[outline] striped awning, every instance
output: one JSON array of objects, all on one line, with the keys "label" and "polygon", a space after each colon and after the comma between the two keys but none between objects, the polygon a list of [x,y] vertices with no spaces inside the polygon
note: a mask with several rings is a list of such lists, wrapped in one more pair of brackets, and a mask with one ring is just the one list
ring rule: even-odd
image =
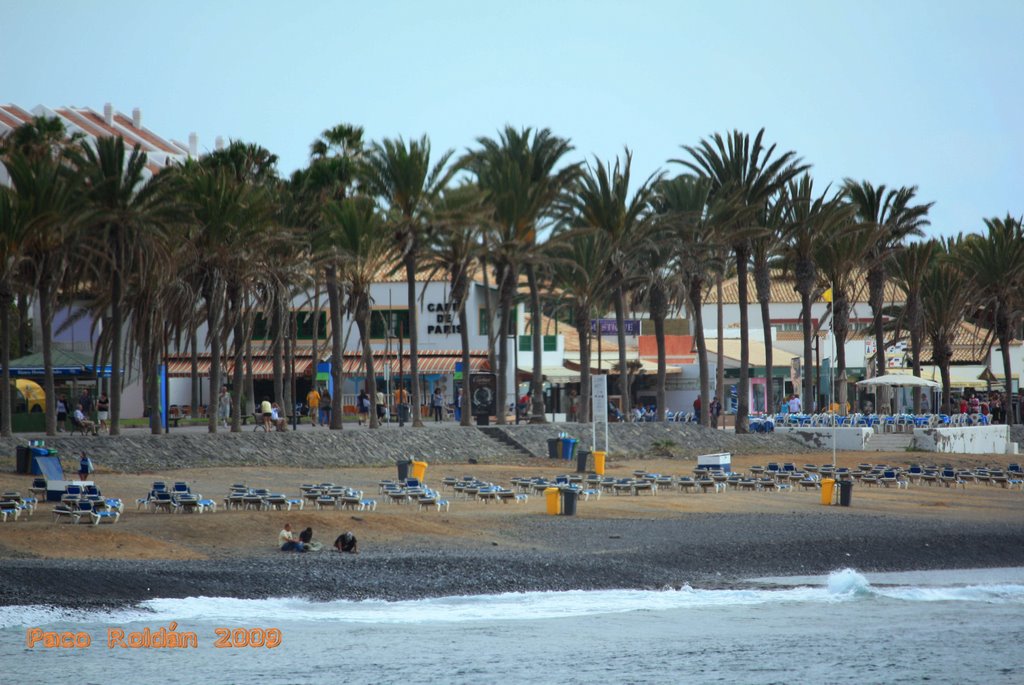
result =
[{"label": "striped awning", "polygon": [[[168,377],[182,378],[191,376],[192,366],[190,359],[167,359],[167,369]],[[268,380],[273,378],[273,359],[264,357],[257,357],[252,360],[253,377],[262,380]],[[307,375],[311,368],[311,358],[295,358],[295,372],[297,376]],[[197,372],[199,377],[208,377],[210,372],[210,358],[199,357],[197,365]],[[233,373],[234,369],[233,359],[226,359],[222,364],[222,369],[225,379],[229,378]]]},{"label": "striped awning", "polygon": [[[424,375],[450,375],[454,373],[456,363],[461,362],[461,352],[455,351],[440,352],[432,351],[426,354],[422,353],[418,357],[419,374]],[[383,376],[387,366],[389,375],[409,374],[411,369],[410,355],[404,353],[400,362],[397,353],[374,352],[374,369],[376,374]],[[168,376],[178,378],[190,377],[192,368],[190,357],[176,357],[167,359]],[[271,357],[262,355],[252,358],[253,377],[262,380],[273,379],[273,361]],[[363,376],[364,367],[360,353],[350,352],[344,355],[343,372],[346,376]],[[470,358],[471,372],[490,371],[486,354],[473,352]],[[311,374],[312,359],[308,354],[303,357],[297,356],[295,360],[295,371],[298,376]],[[199,377],[208,377],[210,370],[210,357],[199,357],[197,369]],[[222,368],[226,379],[233,374],[233,358],[224,358]]]}]

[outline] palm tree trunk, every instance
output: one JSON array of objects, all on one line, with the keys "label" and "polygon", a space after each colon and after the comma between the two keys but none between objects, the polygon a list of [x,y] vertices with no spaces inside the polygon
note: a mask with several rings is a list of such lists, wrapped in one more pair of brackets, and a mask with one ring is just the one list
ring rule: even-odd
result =
[{"label": "palm tree trunk", "polygon": [[591,373],[590,369],[591,359],[591,352],[590,323],[588,317],[581,321],[577,321],[575,327],[579,339],[581,364],[580,375],[580,391],[577,415],[577,421],[581,423],[588,423],[592,420],[591,407]]},{"label": "palm tree trunk", "polygon": [[770,301],[766,298],[759,298],[762,322],[764,333],[764,347],[766,362],[765,366],[766,380],[766,396],[765,413],[769,415],[774,414],[774,385],[773,362],[772,334],[769,307],[770,309]]},{"label": "palm tree trunk", "polygon": [[365,385],[370,402],[370,407],[368,427],[372,429],[380,428],[377,418],[376,380],[373,357],[369,338],[371,311],[368,303],[358,305],[356,321],[358,331],[360,335],[362,350],[362,357],[365,373]]},{"label": "palm tree trunk", "polygon": [[[920,350],[921,346],[921,315],[916,295],[909,295],[907,304],[910,323],[909,330],[911,342],[911,354],[912,374],[917,377],[921,376]],[[922,388],[914,388],[913,393],[913,411],[916,416],[921,413],[922,395]]]},{"label": "palm tree trunk", "polygon": [[950,363],[951,353],[946,351],[946,341],[933,338],[932,342],[933,350],[933,357],[940,369],[940,373],[942,385],[942,407],[941,411],[948,414],[952,413],[951,402],[951,390]]},{"label": "palm tree trunk", "polygon": [[[883,317],[885,274],[884,267],[876,266],[870,269],[868,275],[869,303],[872,313],[876,349],[875,356],[875,376],[882,376],[886,374],[886,366],[883,325]],[[884,401],[887,412],[889,404],[889,390],[884,386],[878,386],[876,390],[876,411],[881,412],[881,406]]]},{"label": "palm tree trunk", "polygon": [[43,280],[39,286],[39,304],[40,310],[42,349],[44,368],[44,389],[46,405],[45,429],[48,436],[56,435],[55,390],[52,352],[53,294],[55,287],[53,279],[44,275]]},{"label": "palm tree trunk", "polygon": [[241,311],[241,295],[239,291],[232,304],[232,308],[236,314],[233,339],[234,349],[234,357],[232,373],[231,414],[231,424],[230,431],[236,433],[241,432],[241,400],[240,396],[243,383],[243,369],[246,338],[245,333],[245,321]]},{"label": "palm tree trunk", "polygon": [[7,279],[0,286],[0,437],[11,437],[12,433],[11,404],[11,394],[9,390],[11,386],[10,365],[10,338],[11,334],[10,317],[11,291]]},{"label": "palm tree trunk", "polygon": [[119,425],[122,385],[121,365],[123,356],[122,351],[123,318],[122,303],[122,266],[118,266],[111,276],[111,364],[109,402],[109,435],[115,436],[120,434]]},{"label": "palm tree trunk", "polygon": [[537,282],[534,264],[527,264],[526,271],[530,294],[532,330],[531,328],[533,365],[532,382],[533,393],[530,423],[547,423],[543,393],[542,342],[543,336],[539,287]]},{"label": "palm tree trunk", "polygon": [[282,311],[283,305],[276,293],[272,299],[271,337],[273,388],[273,401],[283,401],[283,388],[284,384],[283,373],[283,349],[284,331],[282,321]]},{"label": "palm tree trunk", "polygon": [[469,344],[469,323],[465,305],[465,289],[461,288],[459,299],[460,306],[458,311],[460,330],[460,344],[461,342],[463,377],[461,383],[462,390],[461,413],[461,426],[472,426],[470,388],[471,362]]},{"label": "palm tree trunk", "polygon": [[[507,331],[511,325],[511,321],[513,302],[513,290],[508,284],[510,268],[501,265],[497,274],[499,295],[498,310],[498,333],[497,337],[498,353],[498,371],[496,380],[497,396],[496,425],[505,425],[508,402],[508,381],[509,355]],[[513,403],[517,408],[518,402],[518,397],[513,397]],[[517,389],[518,383],[513,380],[513,388]],[[514,378],[518,377],[518,369],[515,369]],[[516,329],[516,344],[518,344],[518,333]]]},{"label": "palm tree trunk", "polygon": [[829,380],[834,384],[838,383],[835,395],[840,406],[845,408],[848,401],[848,390],[846,368],[846,356],[845,345],[848,333],[849,309],[849,303],[845,293],[837,292],[833,285],[833,334],[835,338],[837,367],[837,378]]},{"label": "palm tree trunk", "polygon": [[237,413],[240,419],[243,411],[241,407],[244,406],[244,413],[255,413],[255,392],[253,368],[253,356],[252,347],[251,332],[246,335],[245,344],[245,359],[244,404],[242,399],[238,400],[240,409]]},{"label": "palm tree trunk", "polygon": [[319,279],[315,279],[314,292],[312,330],[311,353],[312,375],[312,386],[315,390],[317,386],[317,367],[319,360],[319,343],[320,301],[320,292],[321,284]]},{"label": "palm tree trunk", "polygon": [[617,336],[619,348],[618,354],[619,360],[619,381],[623,416],[628,418],[631,414],[630,377],[627,361],[627,353],[625,343],[625,325],[624,321],[625,301],[625,294],[621,285],[615,290],[614,304],[617,326]]},{"label": "palm tree trunk", "polygon": [[[724,351],[724,306],[723,301],[724,295],[723,276],[720,272],[716,278],[717,312],[716,373],[716,395],[720,405],[725,412],[725,382]],[[715,427],[717,428],[717,419]]]},{"label": "palm tree trunk", "polygon": [[665,316],[659,315],[653,318],[657,348],[657,376],[656,399],[656,422],[665,422],[666,402],[666,379],[667,369],[665,343]]},{"label": "palm tree trunk", "polygon": [[423,423],[420,408],[420,390],[418,360],[418,311],[416,299],[417,255],[417,245],[413,244],[404,259],[407,282],[409,333],[410,386],[410,394],[412,409],[412,426],[423,428]]},{"label": "palm tree trunk", "polygon": [[[998,326],[997,335],[1000,343],[1002,360],[1004,372],[1004,378],[1005,388],[1003,400],[1004,414],[1006,416],[1005,423],[1010,424],[1020,423],[1020,415],[1014,415],[1012,399],[1012,373],[1010,351],[1010,344],[1012,337],[1008,324],[1006,327]],[[1021,409],[1018,405],[1018,413]]]},{"label": "palm tree trunk", "polygon": [[190,354],[191,370],[190,374],[191,388],[191,415],[197,418],[199,414],[200,394],[200,382],[198,372],[198,331],[193,327],[190,336]]},{"label": "palm tree trunk", "polygon": [[30,299],[28,292],[20,292],[17,298],[18,322],[18,357],[29,355],[32,347],[32,336],[29,324]]},{"label": "palm tree trunk", "polygon": [[331,373],[334,387],[331,396],[331,429],[342,429],[342,423],[342,391],[343,365],[341,301],[337,276],[337,270],[335,266],[328,266],[325,272],[326,287],[329,301],[332,343],[332,356]]},{"label": "palm tree trunk", "polygon": [[220,283],[210,285],[206,298],[208,312],[207,319],[211,358],[209,382],[209,397],[207,414],[209,433],[217,433],[217,409],[219,390],[221,383],[221,342],[222,338],[220,329],[221,323],[222,301]]},{"label": "palm tree trunk", "polygon": [[152,335],[149,343],[143,346],[148,350],[148,354],[143,349],[143,363],[144,367],[143,376],[149,380],[144,385],[146,404],[151,407],[150,416],[150,429],[152,435],[161,435],[164,431],[162,416],[159,410],[161,405],[160,390],[157,368],[162,342]]},{"label": "palm tree trunk", "polygon": [[774,392],[773,357],[771,323],[770,314],[771,284],[770,273],[766,257],[755,257],[754,274],[756,293],[760,306],[760,312],[764,337],[764,349],[766,361],[765,367],[766,381],[766,390],[765,413],[770,415],[774,413]]},{"label": "palm tree trunk", "polygon": [[[813,286],[802,282],[800,286],[801,308],[801,318],[803,345],[802,386],[801,391],[803,402],[810,402],[813,395],[813,380],[811,372],[813,365],[812,335],[813,329],[811,317],[812,311],[812,306],[810,290]],[[845,405],[840,405],[841,414],[845,413]]]},{"label": "palm tree trunk", "polygon": [[749,249],[744,245],[735,245],[734,250],[737,268],[739,310],[740,318],[740,361],[739,378],[737,390],[737,411],[735,423],[735,432],[743,434],[748,433],[749,429],[748,417],[749,413],[749,318],[747,310],[748,299],[747,266],[749,255]]},{"label": "palm tree trunk", "polygon": [[701,306],[703,282],[699,279],[693,279],[688,293],[694,320],[694,335],[697,348],[699,369],[701,402],[699,423],[704,426],[710,426],[710,382],[708,362],[708,353],[704,334],[702,310]]}]

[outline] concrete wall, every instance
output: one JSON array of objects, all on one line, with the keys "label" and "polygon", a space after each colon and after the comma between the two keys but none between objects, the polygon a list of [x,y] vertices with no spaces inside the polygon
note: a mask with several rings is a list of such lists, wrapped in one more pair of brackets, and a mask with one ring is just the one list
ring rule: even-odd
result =
[{"label": "concrete wall", "polygon": [[[821,449],[831,449],[833,442],[833,429],[828,427],[812,428],[776,427],[775,432],[785,434],[798,441],[804,442],[809,446]],[[874,432],[868,428],[860,427],[858,428],[836,428],[834,432],[836,448],[840,450],[859,451],[864,451],[868,449],[870,439]]]},{"label": "concrete wall", "polygon": [[921,450],[945,453],[978,454],[1006,454],[1010,452],[1009,428],[1005,425],[986,426],[951,428],[916,428],[914,434],[916,447]]}]

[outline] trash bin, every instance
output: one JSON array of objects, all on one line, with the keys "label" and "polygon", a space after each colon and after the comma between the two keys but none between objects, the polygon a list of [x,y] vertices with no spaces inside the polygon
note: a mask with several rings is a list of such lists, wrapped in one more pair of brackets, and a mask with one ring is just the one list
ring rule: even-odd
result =
[{"label": "trash bin", "polygon": [[603,476],[605,473],[605,461],[606,453],[603,451],[593,451],[594,459],[594,471],[596,475]]},{"label": "trash bin", "polygon": [[418,480],[422,483],[425,479],[425,474],[428,464],[426,461],[421,461],[413,460],[411,469],[412,477]]},{"label": "trash bin", "polygon": [[561,514],[567,516],[574,516],[576,513],[578,494],[577,489],[568,487],[561,489],[561,501],[562,509]]},{"label": "trash bin", "polygon": [[579,441],[573,438],[566,438],[562,440],[562,458],[565,460],[572,460],[575,455],[576,447]]},{"label": "trash bin", "polygon": [[16,447],[16,473],[27,474],[30,472],[31,458],[31,453],[28,447],[20,445]]},{"label": "trash bin", "polygon": [[831,505],[833,498],[833,491],[835,484],[835,480],[830,478],[825,478],[821,480],[821,505]]},{"label": "trash bin", "polygon": [[404,483],[409,476],[409,470],[412,462],[408,460],[401,460],[396,463],[398,476],[398,480],[403,483]]},{"label": "trash bin", "polygon": [[554,459],[558,459],[561,455],[562,446],[561,448],[562,438],[552,438],[547,440],[549,458]]},{"label": "trash bin", "polygon": [[590,454],[590,452],[586,450],[577,450],[577,462],[576,473],[586,473],[587,469],[587,464]]},{"label": "trash bin", "polygon": [[559,515],[560,511],[560,489],[556,487],[551,487],[544,490],[544,494],[546,502],[546,510],[548,515]]},{"label": "trash bin", "polygon": [[853,481],[844,480],[839,482],[839,502],[841,506],[850,506],[852,497]]}]

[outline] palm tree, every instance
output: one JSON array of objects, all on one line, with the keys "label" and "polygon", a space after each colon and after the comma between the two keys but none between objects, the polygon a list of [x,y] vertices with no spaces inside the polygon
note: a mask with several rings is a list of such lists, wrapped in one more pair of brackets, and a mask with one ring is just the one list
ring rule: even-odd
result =
[{"label": "palm tree", "polygon": [[[906,294],[901,319],[910,336],[913,375],[921,377],[921,350],[925,326],[921,304],[922,283],[928,273],[932,269],[940,245],[935,240],[912,243],[892,255],[889,266],[892,279]],[[921,388],[914,390],[913,408],[915,415],[921,411]]]},{"label": "palm tree", "polygon": [[820,270],[822,279],[821,285],[832,289],[831,324],[835,343],[836,375],[831,380],[836,389],[836,397],[841,411],[845,412],[848,396],[845,347],[849,331],[849,316],[852,302],[861,294],[863,286],[862,271],[873,266],[877,255],[872,251],[877,241],[879,228],[870,224],[857,224],[848,218],[828,223],[826,232],[814,246],[813,260]]},{"label": "palm tree", "polygon": [[[986,310],[986,317],[991,323],[1001,351],[1008,408],[1013,406],[1009,399],[1012,388],[1012,373],[1010,357],[1010,344],[1015,329],[1024,315],[1024,229],[1022,219],[1007,217],[985,219],[987,235],[972,234],[966,237],[958,254],[962,268],[969,277],[973,288],[980,297],[980,303]],[[1020,422],[1020,415],[1009,417],[1012,422]]]},{"label": "palm tree", "polygon": [[623,161],[616,157],[614,166],[596,161],[594,165],[588,165],[572,185],[565,199],[565,204],[575,215],[577,228],[600,231],[608,235],[611,260],[604,270],[606,285],[612,292],[618,332],[620,389],[623,413],[629,415],[631,409],[630,376],[628,372],[625,327],[626,294],[650,273],[649,264],[644,264],[642,257],[655,251],[652,240],[655,223],[650,220],[654,186],[661,178],[661,172],[650,175],[630,197],[631,152],[626,148]]},{"label": "palm tree", "polygon": [[760,306],[764,343],[766,386],[766,401],[765,412],[770,415],[774,415],[774,399],[773,344],[770,313],[771,291],[771,267],[782,246],[783,234],[785,230],[784,217],[786,199],[783,190],[770,198],[759,214],[758,223],[764,230],[751,240],[751,252],[756,296]]},{"label": "palm tree", "polygon": [[[303,196],[310,207],[312,224],[309,228],[315,236],[321,228],[323,208],[330,202],[343,200],[357,184],[364,152],[362,127],[346,124],[339,124],[322,132],[321,136],[311,144],[311,160],[308,167],[293,174],[291,183],[300,188]],[[313,239],[322,251],[313,250],[314,259],[323,265],[332,339],[331,372],[334,389],[331,399],[331,429],[339,430],[343,427],[342,418],[343,345],[342,330],[342,295],[338,272],[337,253],[333,246]]]},{"label": "palm tree", "polygon": [[76,204],[80,198],[74,193],[63,147],[56,157],[46,154],[28,156],[16,150],[5,157],[4,164],[10,176],[15,196],[15,214],[25,229],[27,238],[24,247],[28,278],[34,284],[40,309],[40,329],[44,367],[44,390],[46,398],[46,435],[56,435],[55,387],[52,358],[53,336],[53,320],[61,287],[68,270],[68,252],[76,241],[75,237],[81,213]]},{"label": "palm tree", "polygon": [[10,189],[0,186],[0,375],[0,437],[10,437],[12,433],[11,407],[11,394],[7,389],[11,387],[10,364],[11,333],[10,308],[13,296],[13,276],[20,271],[24,245],[28,236],[23,222],[19,221],[15,212],[16,198]]},{"label": "palm tree", "polygon": [[454,167],[446,168],[454,150],[445,151],[436,163],[431,167],[431,145],[426,135],[417,140],[387,139],[372,145],[366,159],[367,192],[382,198],[390,210],[387,223],[399,245],[399,256],[406,272],[408,308],[411,390],[410,395],[413,408],[413,427],[422,427],[418,363],[418,311],[416,293],[418,262],[423,245],[429,238],[429,217],[432,207],[456,170]]},{"label": "palm tree", "polygon": [[[510,327],[520,268],[525,270],[529,285],[532,328],[533,374],[533,421],[545,422],[542,386],[542,341],[540,295],[535,266],[539,258],[538,233],[545,228],[559,197],[578,174],[578,165],[568,165],[556,171],[556,167],[573,148],[568,140],[556,136],[548,129],[533,130],[528,128],[519,130],[507,125],[496,139],[483,137],[476,139],[479,147],[463,157],[459,164],[472,172],[492,209],[494,225],[487,235],[487,242],[497,274],[499,298],[499,344],[498,397],[502,407],[507,403],[509,354],[506,334]],[[503,424],[505,420],[503,411],[498,411],[497,423]]]},{"label": "palm tree", "polygon": [[147,235],[168,220],[173,206],[164,194],[158,193],[156,180],[146,181],[147,156],[137,144],[129,155],[123,139],[117,135],[84,142],[72,151],[75,167],[84,191],[84,227],[87,232],[85,250],[89,255],[88,264],[94,271],[95,282],[109,285],[109,298],[100,298],[104,305],[104,311],[94,310],[95,319],[103,319],[109,304],[109,326],[104,327],[99,346],[108,352],[111,363],[110,386],[110,435],[119,435],[122,381],[125,282],[138,264],[131,260],[138,255],[137,246],[146,242]]},{"label": "palm tree", "polygon": [[371,200],[362,196],[328,204],[324,210],[324,224],[323,233],[317,240],[330,241],[340,253],[340,270],[347,289],[346,311],[353,319],[360,334],[366,379],[371,405],[369,428],[378,428],[374,363],[370,343],[371,311],[370,289],[380,273],[392,259],[394,242],[391,235],[384,229],[384,222]]},{"label": "palm tree", "polygon": [[[694,172],[710,179],[712,200],[719,205],[717,220],[721,222],[723,231],[731,236],[729,240],[734,254],[737,272],[741,335],[740,366],[736,430],[742,433],[748,432],[749,396],[749,337],[747,267],[750,256],[749,240],[757,235],[757,212],[792,179],[809,169],[793,151],[784,152],[774,159],[775,145],[765,148],[763,144],[764,128],[752,140],[748,134],[734,131],[725,139],[718,133],[694,146],[682,146],[692,159],[672,161],[682,164]],[[729,205],[722,203],[724,198],[729,198]]]},{"label": "palm tree", "polygon": [[552,291],[557,299],[557,306],[567,307],[571,313],[571,323],[578,337],[580,350],[580,402],[576,419],[582,423],[590,422],[592,320],[607,310],[611,294],[607,286],[604,270],[612,258],[612,248],[609,236],[604,232],[571,230],[565,225],[556,230],[550,253],[549,272]]},{"label": "palm tree", "polygon": [[953,351],[953,342],[963,320],[972,303],[973,286],[970,279],[960,265],[963,237],[941,241],[931,265],[921,282],[921,306],[926,334],[931,344],[934,365],[939,366],[942,383],[942,411],[950,414],[951,381],[950,376],[950,367]]},{"label": "palm tree", "polygon": [[182,178],[181,196],[189,200],[188,264],[187,270],[206,309],[207,339],[211,354],[210,381],[210,402],[208,408],[209,432],[217,433],[217,408],[221,377],[222,353],[227,336],[227,330],[234,322],[224,319],[229,297],[234,298],[242,290],[246,275],[254,266],[252,258],[253,247],[261,244],[273,210],[272,200],[266,188],[238,181],[236,177],[223,167],[209,169],[197,164],[186,165]]},{"label": "palm tree", "polygon": [[463,407],[460,423],[465,426],[471,425],[472,415],[466,408],[470,397],[470,374],[471,364],[469,342],[469,322],[466,307],[472,271],[483,251],[480,236],[482,228],[490,222],[489,210],[479,189],[470,183],[446,190],[437,199],[435,205],[434,227],[429,248],[425,255],[425,263],[445,272],[448,278],[451,301],[457,304],[458,311],[463,375],[462,379]]},{"label": "palm tree", "polygon": [[681,175],[672,179],[659,182],[656,187],[657,193],[654,203],[655,210],[664,226],[675,234],[676,255],[673,261],[674,268],[679,274],[693,318],[693,332],[698,355],[701,401],[699,422],[706,427],[710,425],[710,404],[711,398],[708,351],[703,328],[703,300],[708,280],[723,268],[719,259],[722,247],[719,225],[714,216],[715,207],[710,204],[711,181],[707,178],[690,175]]},{"label": "palm tree", "polygon": [[886,371],[883,317],[885,288],[887,277],[885,263],[890,254],[901,249],[906,238],[923,236],[922,229],[928,225],[927,214],[933,203],[912,205],[917,192],[917,186],[887,189],[885,185],[875,187],[868,181],[856,182],[848,178],[844,182],[844,192],[849,203],[855,207],[858,222],[877,227],[877,241],[872,251],[872,267],[868,269],[868,300],[872,312],[876,351],[875,370],[877,375],[884,375]]},{"label": "palm tree", "polygon": [[809,175],[805,174],[787,185],[787,199],[783,243],[783,264],[793,273],[795,290],[800,294],[803,344],[803,367],[804,371],[802,396],[806,402],[814,398],[812,370],[814,366],[812,351],[812,302],[820,291],[820,276],[819,267],[815,257],[823,242],[837,236],[836,226],[848,221],[853,211],[849,206],[842,203],[840,193],[835,193],[830,198],[828,186],[820,196],[814,196],[813,181]]}]

